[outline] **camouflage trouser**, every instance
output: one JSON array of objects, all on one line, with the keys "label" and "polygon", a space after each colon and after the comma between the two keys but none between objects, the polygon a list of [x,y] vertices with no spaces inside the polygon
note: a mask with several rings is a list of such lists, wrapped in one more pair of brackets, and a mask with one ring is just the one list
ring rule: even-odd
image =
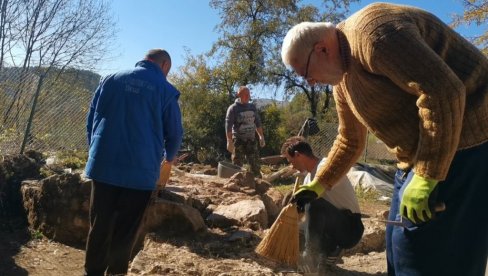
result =
[{"label": "camouflage trouser", "polygon": [[232,161],[234,165],[242,166],[243,162],[247,162],[250,166],[251,172],[257,177],[261,177],[260,168],[260,160],[257,140],[251,141],[252,140],[244,141],[234,138],[233,138],[233,141],[235,148],[234,154],[232,156]]}]

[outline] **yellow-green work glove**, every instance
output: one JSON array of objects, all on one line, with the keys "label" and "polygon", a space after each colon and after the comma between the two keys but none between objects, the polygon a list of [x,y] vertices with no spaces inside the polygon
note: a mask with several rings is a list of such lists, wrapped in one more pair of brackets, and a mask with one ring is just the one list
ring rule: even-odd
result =
[{"label": "yellow-green work glove", "polygon": [[422,222],[426,222],[432,218],[432,211],[429,205],[429,197],[432,192],[438,183],[438,180],[428,179],[420,176],[416,174],[414,174],[411,180],[407,185],[403,193],[400,205],[400,212],[402,216],[417,224]]},{"label": "yellow-green work glove", "polygon": [[309,203],[314,200],[325,192],[325,188],[321,185],[317,179],[314,179],[313,181],[307,184],[300,187],[293,195],[291,201],[292,203],[296,203],[299,212],[303,212],[306,204]]}]

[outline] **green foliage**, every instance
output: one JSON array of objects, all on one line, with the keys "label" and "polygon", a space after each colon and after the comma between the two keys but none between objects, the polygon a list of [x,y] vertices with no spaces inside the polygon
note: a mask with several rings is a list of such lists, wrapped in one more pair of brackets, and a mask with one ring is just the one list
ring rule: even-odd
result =
[{"label": "green foliage", "polygon": [[272,186],[275,187],[273,188],[279,191],[284,195],[288,193],[293,191],[294,186],[293,182],[292,184],[284,184]]},{"label": "green foliage", "polygon": [[[282,113],[282,124],[281,126],[286,134],[286,138],[292,136],[297,135],[300,129],[307,118],[311,117],[307,98],[305,94],[296,94],[287,106],[283,108]],[[333,99],[331,99],[329,104],[329,108],[323,113],[319,113],[317,117],[319,124],[319,129],[326,129],[322,124],[331,123],[337,123],[337,115],[334,104]],[[325,97],[320,99],[320,104],[324,104]]]},{"label": "green foliage", "polygon": [[[468,24],[466,25],[475,24],[478,26],[487,26],[488,20],[488,0],[462,0],[464,11],[463,15],[455,15],[454,18],[453,27],[459,26],[461,24]],[[486,27],[482,34],[480,34],[472,38],[473,43],[479,47],[483,52],[484,54],[488,56],[488,30]]]},{"label": "green foliage", "polygon": [[41,167],[39,171],[39,174],[41,178],[46,178],[56,174],[55,172],[45,167]]},{"label": "green foliage", "polygon": [[71,151],[66,151],[60,152],[57,156],[59,160],[59,165],[66,168],[70,168],[74,170],[78,169],[82,169],[85,167],[88,156],[88,152],[87,151],[83,151],[69,150]]},{"label": "green foliage", "polygon": [[30,230],[31,238],[35,240],[37,239],[41,239],[45,236],[38,230]]},{"label": "green foliage", "polygon": [[181,107],[183,118],[184,132],[184,137],[183,144],[194,154],[193,158],[200,162],[207,163],[215,163],[220,160],[225,153],[226,144],[225,127],[225,117],[228,106],[232,103],[227,94],[227,89],[219,80],[218,76],[215,75],[215,71],[207,67],[205,60],[201,57],[188,57],[187,65],[181,69],[181,74],[174,76],[173,81],[181,93]]},{"label": "green foliage", "polygon": [[237,73],[236,81],[242,84],[256,83],[265,83],[268,75],[266,64],[273,59],[277,45],[284,35],[285,29],[288,26],[283,22],[287,22],[297,10],[297,1],[293,0],[271,1],[243,0],[210,0],[210,6],[220,11],[222,22],[217,26],[217,30],[222,35],[214,45],[211,54],[226,58],[224,63],[236,64],[233,71]]},{"label": "green foliage", "polygon": [[[328,87],[322,86],[309,87],[291,71],[286,69],[281,61],[280,52],[282,40],[289,28],[300,21],[321,20],[326,14],[331,20],[338,21],[344,18],[350,4],[357,0],[337,1],[331,6],[325,0],[320,8],[293,0],[274,1],[240,0],[211,0],[210,6],[219,10],[221,21],[217,27],[220,37],[207,55],[194,56],[188,55],[185,64],[176,75],[171,78],[176,87],[181,91],[181,105],[185,130],[184,145],[194,154],[193,158],[204,163],[214,163],[230,155],[226,150],[225,125],[225,115],[228,107],[234,99],[234,93],[239,85],[251,84],[282,89],[285,83],[285,89],[295,95],[290,106],[283,109],[275,105],[267,106],[261,112],[267,146],[260,151],[262,156],[278,154],[284,140],[292,135],[296,135],[306,118],[317,116],[329,122],[333,122],[335,117],[323,106],[328,107],[325,95]],[[302,85],[302,88],[292,88],[286,84]]]},{"label": "green foliage", "polygon": [[282,112],[276,104],[270,104],[265,107],[260,112],[260,116],[262,121],[263,129],[264,134],[266,142],[266,146],[261,150],[261,156],[265,156],[274,155],[280,154],[281,145],[286,138],[285,132],[281,126],[282,122]]}]

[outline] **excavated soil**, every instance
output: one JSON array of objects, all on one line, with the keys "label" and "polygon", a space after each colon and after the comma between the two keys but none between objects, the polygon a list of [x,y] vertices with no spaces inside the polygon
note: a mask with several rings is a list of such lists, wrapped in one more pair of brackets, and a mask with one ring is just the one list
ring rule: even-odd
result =
[{"label": "excavated soil", "polygon": [[[244,237],[230,240],[228,234],[217,228],[210,228],[205,233],[188,236],[184,236],[153,233],[147,235],[144,243],[144,247],[133,260],[128,275],[217,275],[221,276],[230,275],[304,275],[291,268],[279,266],[256,255],[254,250],[260,238],[249,238],[249,234],[262,236],[262,232],[258,234],[242,231]],[[83,275],[84,252],[83,248],[75,248],[43,238],[39,233],[31,232],[26,228],[9,222],[9,227],[0,228],[0,275],[8,276],[37,275],[41,276],[76,275]],[[386,266],[385,251],[363,254],[345,255],[337,266],[326,275],[386,275]],[[388,209],[386,204],[361,200],[361,207],[365,224],[371,223],[378,214]]]}]

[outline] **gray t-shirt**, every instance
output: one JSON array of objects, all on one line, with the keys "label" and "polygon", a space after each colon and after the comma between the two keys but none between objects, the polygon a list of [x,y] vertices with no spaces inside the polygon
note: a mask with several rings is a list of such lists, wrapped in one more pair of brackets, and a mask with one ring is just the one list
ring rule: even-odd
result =
[{"label": "gray t-shirt", "polygon": [[255,136],[256,128],[261,127],[261,123],[259,115],[256,108],[253,104],[249,103],[245,104],[240,103],[240,99],[236,99],[235,103],[229,106],[226,116],[226,133],[232,128],[232,136],[242,140],[254,140]]}]

